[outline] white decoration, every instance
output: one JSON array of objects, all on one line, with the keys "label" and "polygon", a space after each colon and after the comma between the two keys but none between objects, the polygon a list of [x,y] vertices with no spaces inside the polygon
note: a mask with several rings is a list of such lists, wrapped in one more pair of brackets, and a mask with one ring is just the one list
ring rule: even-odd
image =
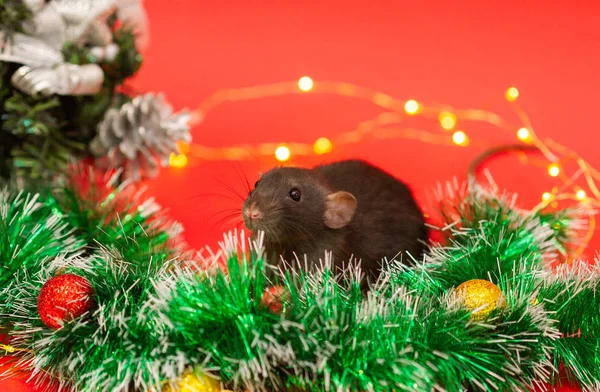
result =
[{"label": "white decoration", "polygon": [[90,149],[94,155],[100,158],[99,164],[111,169],[122,168],[124,177],[136,181],[142,178],[154,177],[158,172],[159,165],[167,166],[170,154],[177,151],[177,141],[190,142],[191,138],[189,131],[189,115],[185,113],[173,113],[170,105],[164,100],[163,95],[149,94],[138,96],[118,109],[113,107],[106,112],[103,120],[98,126],[97,134],[90,144]]},{"label": "white decoration", "polygon": [[19,33],[15,33],[12,37],[12,42],[5,36],[7,35],[0,29],[0,61],[11,62],[23,64],[36,67],[47,66],[51,66],[64,62],[63,57],[60,51],[33,37]]},{"label": "white decoration", "polygon": [[88,43],[93,46],[92,52],[98,60],[114,60],[118,53],[118,47],[112,41],[112,33],[106,22],[109,15],[116,10],[125,23],[129,23],[142,38],[147,34],[146,16],[140,0],[55,0],[48,2],[41,0],[25,0],[25,4],[32,11],[33,16],[22,24],[26,34],[14,33],[10,40],[5,32],[0,29],[0,61],[24,64],[16,72],[11,79],[14,86],[27,94],[93,95],[99,91],[104,77],[102,69],[96,65],[87,65],[81,66],[65,63],[61,50],[67,42],[74,42],[80,44]]}]

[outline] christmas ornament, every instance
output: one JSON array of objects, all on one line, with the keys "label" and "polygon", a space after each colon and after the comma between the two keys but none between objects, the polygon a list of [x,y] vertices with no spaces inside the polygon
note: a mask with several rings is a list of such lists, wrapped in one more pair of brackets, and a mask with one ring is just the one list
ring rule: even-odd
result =
[{"label": "christmas ornament", "polygon": [[491,282],[486,280],[475,279],[464,282],[455,289],[454,293],[465,307],[473,311],[471,316],[473,320],[480,321],[488,317],[492,311],[505,305],[505,299],[503,293],[496,285]]},{"label": "christmas ornament", "polygon": [[92,27],[97,21],[106,25],[106,19],[117,8],[117,0],[54,0],[48,3],[47,7],[53,7],[60,15],[64,21],[65,37],[66,41],[71,42],[76,42],[85,41],[90,30],[98,27]]},{"label": "christmas ornament", "polygon": [[93,289],[89,283],[85,278],[72,274],[65,274],[53,277],[45,283],[40,292],[38,297],[37,306],[39,315],[43,323],[47,326],[54,329],[59,329],[65,321],[74,319],[89,311],[95,306],[94,293]]},{"label": "christmas ornament", "polygon": [[139,2],[123,1],[120,8],[117,0],[58,0],[43,2],[30,0],[24,3],[32,13],[31,17],[22,23],[23,33],[8,34],[0,28],[0,61],[19,63],[24,65],[16,71],[11,80],[14,87],[29,95],[92,95],[99,92],[104,79],[103,69],[95,64],[78,65],[66,63],[61,52],[66,43],[73,42],[91,47],[90,52],[103,53],[97,60],[114,59],[116,55],[112,32],[107,23],[108,16],[115,11],[125,15],[137,32],[145,36],[147,28],[144,19],[143,9]]},{"label": "christmas ornament", "polygon": [[283,303],[285,300],[286,294],[282,286],[272,286],[264,291],[262,301],[263,305],[267,306],[272,312],[277,313],[281,313],[283,310]]},{"label": "christmas ornament", "polygon": [[173,114],[172,109],[162,96],[149,93],[142,96],[138,96],[118,109],[114,108],[108,110],[103,120],[99,125],[97,135],[90,144],[90,149],[95,156],[99,158],[98,163],[108,169],[124,168],[124,176],[129,179],[138,180],[144,177],[153,177],[157,174],[159,165],[166,166],[171,153],[178,152],[178,141],[190,142],[191,138],[189,133],[188,114],[184,113]]},{"label": "christmas ornament", "polygon": [[0,51],[0,61],[18,63],[33,66],[52,66],[63,62],[63,57],[60,50],[56,49],[42,41],[36,38],[20,33],[15,33],[9,37],[0,27],[0,47],[3,47]]},{"label": "christmas ornament", "polygon": [[162,392],[219,392],[223,391],[217,379],[204,375],[200,375],[193,372],[186,372],[183,376],[177,383],[177,388],[172,388],[169,384],[164,388]]},{"label": "christmas ornament", "polygon": [[77,65],[64,63],[52,68],[32,68],[28,66],[22,66],[11,76],[11,81],[14,86],[23,92],[29,95],[33,95],[42,94],[48,96],[53,94],[68,95],[92,95],[98,92],[103,82],[104,74],[101,68],[95,64]]}]

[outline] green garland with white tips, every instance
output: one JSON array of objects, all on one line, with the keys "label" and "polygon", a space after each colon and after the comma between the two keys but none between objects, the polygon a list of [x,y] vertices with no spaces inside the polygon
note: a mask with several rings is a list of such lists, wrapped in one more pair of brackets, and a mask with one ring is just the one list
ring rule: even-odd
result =
[{"label": "green garland with white tips", "polygon": [[[169,232],[158,208],[150,202],[139,206],[130,205],[134,189],[97,178],[81,188],[71,182],[59,192],[19,193],[7,188],[2,194],[1,249],[24,249],[16,259],[2,258],[5,286],[0,289],[0,319],[12,345],[22,350],[14,359],[34,372],[33,382],[47,379],[82,390],[138,391],[161,390],[167,383],[176,389],[181,376],[190,369],[219,378],[224,388],[234,390],[389,391],[416,390],[420,391],[503,390],[522,391],[560,382],[559,369],[564,364],[566,375],[590,391],[600,386],[599,344],[594,332],[600,330],[597,293],[600,280],[598,266],[575,262],[552,272],[547,264],[580,239],[576,235],[585,224],[578,210],[534,213],[517,210],[511,195],[496,195],[477,185],[446,187],[439,202],[447,243],[432,246],[428,255],[410,268],[395,260],[387,263],[381,276],[365,296],[361,291],[361,271],[358,265],[349,266],[342,277],[334,275],[329,258],[311,268],[274,270],[264,263],[262,241],[248,241],[243,234],[227,233],[218,252],[199,253],[193,258],[182,253],[176,232]],[[83,317],[65,322],[62,328],[53,331],[42,324],[35,303],[40,289],[50,277],[67,272],[83,277],[93,286],[98,306]],[[459,284],[474,279],[488,279],[500,289],[506,302],[482,319],[475,319],[454,290]],[[274,286],[282,288],[281,312],[266,304],[266,294]],[[24,237],[14,236],[22,226]],[[46,257],[36,257],[35,248]],[[552,224],[560,218],[562,226]]]}]

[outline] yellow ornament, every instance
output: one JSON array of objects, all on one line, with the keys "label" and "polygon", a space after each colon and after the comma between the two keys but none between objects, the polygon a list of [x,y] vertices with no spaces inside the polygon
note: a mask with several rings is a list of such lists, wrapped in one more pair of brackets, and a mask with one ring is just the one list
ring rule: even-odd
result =
[{"label": "yellow ornament", "polygon": [[475,279],[464,282],[455,289],[454,293],[465,307],[473,311],[471,318],[475,321],[480,321],[486,319],[490,314],[494,310],[505,306],[505,299],[503,293],[496,285],[491,282],[486,280]]},{"label": "yellow ornament", "polygon": [[223,392],[220,385],[219,381],[211,377],[205,375],[197,374],[193,372],[186,372],[178,382],[177,381],[178,388],[174,389],[168,385],[163,389],[163,392]]}]

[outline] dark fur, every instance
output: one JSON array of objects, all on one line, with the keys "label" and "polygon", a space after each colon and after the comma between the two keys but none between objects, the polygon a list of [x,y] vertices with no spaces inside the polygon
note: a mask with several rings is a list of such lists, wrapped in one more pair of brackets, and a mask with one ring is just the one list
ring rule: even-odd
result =
[{"label": "dark fur", "polygon": [[[410,190],[406,185],[382,170],[360,160],[347,160],[310,169],[290,168],[276,168],[263,175],[244,203],[243,209],[255,203],[265,216],[255,228],[244,215],[244,223],[251,230],[261,230],[265,232],[265,249],[275,256],[280,255],[287,261],[294,261],[294,253],[301,257],[306,254],[309,262],[316,262],[324,257],[325,250],[332,251],[337,266],[349,261],[351,255],[360,260],[364,272],[374,278],[378,276],[381,262],[384,258],[390,260],[402,252],[409,252],[414,258],[420,258],[424,250],[422,241],[426,241],[428,233],[423,215]],[[358,200],[356,214],[346,227],[335,230],[327,227],[323,220],[327,195],[336,191],[348,191]],[[289,191],[295,187],[303,193],[300,203],[289,198]],[[402,259],[408,261],[408,257],[404,254]]]}]

